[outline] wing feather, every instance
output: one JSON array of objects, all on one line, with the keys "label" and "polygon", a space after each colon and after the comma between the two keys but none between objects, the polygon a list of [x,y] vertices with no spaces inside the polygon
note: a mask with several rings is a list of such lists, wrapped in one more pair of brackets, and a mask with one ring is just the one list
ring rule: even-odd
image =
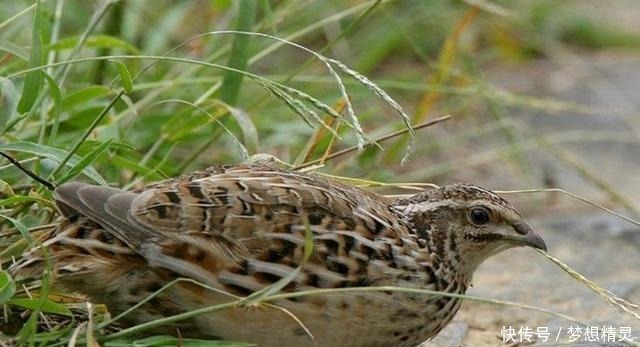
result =
[{"label": "wing feather", "polygon": [[[157,183],[135,192],[128,192],[114,188],[93,186],[81,183],[69,183],[58,188],[54,194],[64,214],[80,213],[87,216],[127,243],[153,266],[168,269],[180,275],[211,283],[207,278],[216,278],[222,274],[232,277],[252,276],[268,284],[283,277],[283,269],[293,269],[302,264],[305,244],[305,231],[310,229],[315,236],[313,254],[297,282],[306,277],[309,283],[298,283],[304,285],[334,286],[349,283],[357,285],[364,279],[372,279],[367,263],[373,259],[389,258],[390,247],[371,247],[378,238],[393,239],[394,234],[406,235],[407,229],[390,209],[387,201],[380,196],[317,176],[264,167],[229,167],[210,171],[208,175],[190,175]],[[353,261],[354,254],[363,257],[362,261]],[[272,263],[273,267],[251,265]]]},{"label": "wing feather", "polygon": [[127,243],[135,248],[143,241],[150,236],[150,232],[144,228],[135,223],[130,222],[128,218],[130,207],[137,194],[110,187],[98,186],[77,182],[72,182],[59,186],[54,193],[54,197],[61,210],[67,211],[66,216],[71,211],[75,211],[80,214],[86,216],[101,225],[115,236]]}]

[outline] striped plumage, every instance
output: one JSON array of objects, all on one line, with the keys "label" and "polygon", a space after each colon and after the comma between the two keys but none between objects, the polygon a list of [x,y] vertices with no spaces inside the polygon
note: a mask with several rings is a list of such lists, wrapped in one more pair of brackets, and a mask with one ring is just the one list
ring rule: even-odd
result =
[{"label": "striped plumage", "polygon": [[[464,293],[477,266],[489,256],[507,248],[526,245],[545,249],[543,240],[527,227],[521,216],[508,202],[489,191],[471,185],[452,185],[393,201],[367,191],[328,180],[320,176],[277,169],[266,166],[214,167],[158,183],[132,192],[74,182],[61,186],[55,191],[55,199],[65,219],[45,237],[52,258],[57,286],[85,294],[94,302],[107,304],[112,313],[120,313],[176,278],[190,278],[218,290],[214,292],[185,281],[175,285],[126,317],[128,323],[133,324],[233,300],[239,296],[246,296],[279,280],[302,264],[307,227],[313,232],[314,251],[299,273],[282,291],[361,286],[396,286]],[[438,333],[451,319],[461,304],[460,299],[378,291],[308,296],[274,303],[297,317],[312,333],[318,346],[414,346]],[[254,342],[261,346],[305,346],[314,344],[305,331],[286,311],[268,307],[257,309],[241,307],[204,315],[164,328],[163,332],[174,333],[178,327],[182,336],[215,336],[223,339]],[[39,250],[34,250],[12,269],[20,277],[35,276],[42,267]]]}]

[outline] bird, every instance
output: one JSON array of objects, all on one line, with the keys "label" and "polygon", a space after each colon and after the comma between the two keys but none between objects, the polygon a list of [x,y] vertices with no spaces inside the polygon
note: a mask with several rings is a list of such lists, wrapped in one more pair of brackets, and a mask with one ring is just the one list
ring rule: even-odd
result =
[{"label": "bird", "polygon": [[[122,317],[126,325],[135,325],[205,307],[237,301],[280,283],[280,292],[291,293],[322,289],[361,287],[392,287],[422,289],[448,293],[455,296],[427,295],[390,290],[344,291],[324,291],[316,295],[292,296],[260,306],[231,305],[228,309],[200,314],[150,331],[184,336],[250,342],[260,346],[320,346],[367,347],[415,346],[435,336],[450,322],[464,300],[454,294],[465,294],[474,272],[487,257],[519,245],[547,251],[545,241],[524,221],[524,217],[511,203],[490,190],[467,184],[452,184],[400,198],[391,198],[320,175],[257,164],[212,167],[130,190],[78,182],[65,183],[54,190],[54,200],[61,214],[60,221],[39,241],[46,246],[56,287],[85,295],[91,302],[105,304],[112,314],[120,314],[157,292],[152,298]],[[21,278],[38,276],[46,265],[41,246],[33,249],[11,268]],[[178,278],[189,279],[160,290]]]}]

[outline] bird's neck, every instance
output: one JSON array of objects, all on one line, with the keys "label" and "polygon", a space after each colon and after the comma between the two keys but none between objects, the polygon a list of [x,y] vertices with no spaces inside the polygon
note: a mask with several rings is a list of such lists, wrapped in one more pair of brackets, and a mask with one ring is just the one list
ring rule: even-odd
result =
[{"label": "bird's neck", "polygon": [[449,233],[445,230],[441,230],[434,228],[430,231],[431,235],[427,240],[427,247],[434,260],[434,264],[437,268],[437,271],[442,274],[449,274],[444,278],[450,278],[450,281],[455,281],[458,288],[458,292],[464,292],[471,282],[473,273],[478,266],[467,258],[464,249],[460,249],[460,243],[455,237],[453,233]]},{"label": "bird's neck", "polygon": [[460,290],[465,291],[471,281],[473,273],[482,260],[468,255],[472,254],[463,241],[458,239],[456,231],[451,229],[451,223],[443,216],[438,216],[436,210],[434,214],[426,214],[423,212],[412,213],[410,209],[403,211],[408,228],[412,234],[416,237],[418,245],[422,245],[420,252],[426,253],[431,260],[433,270],[440,279],[446,278],[450,281],[455,281]]}]

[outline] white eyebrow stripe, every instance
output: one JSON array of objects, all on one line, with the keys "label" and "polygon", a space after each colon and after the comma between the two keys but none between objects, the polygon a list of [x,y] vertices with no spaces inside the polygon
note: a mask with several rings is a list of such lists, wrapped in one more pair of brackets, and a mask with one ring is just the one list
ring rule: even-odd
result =
[{"label": "white eyebrow stripe", "polygon": [[431,201],[398,206],[394,206],[394,208],[403,212],[404,213],[421,212],[423,213],[436,210],[444,206],[448,206],[454,208],[464,208],[476,205],[481,206],[485,206],[495,211],[502,211],[502,214],[507,213],[506,218],[508,220],[516,219],[521,219],[521,215],[514,208],[493,202],[493,201],[483,199],[479,199],[463,202],[451,199],[445,199],[447,200]]}]

